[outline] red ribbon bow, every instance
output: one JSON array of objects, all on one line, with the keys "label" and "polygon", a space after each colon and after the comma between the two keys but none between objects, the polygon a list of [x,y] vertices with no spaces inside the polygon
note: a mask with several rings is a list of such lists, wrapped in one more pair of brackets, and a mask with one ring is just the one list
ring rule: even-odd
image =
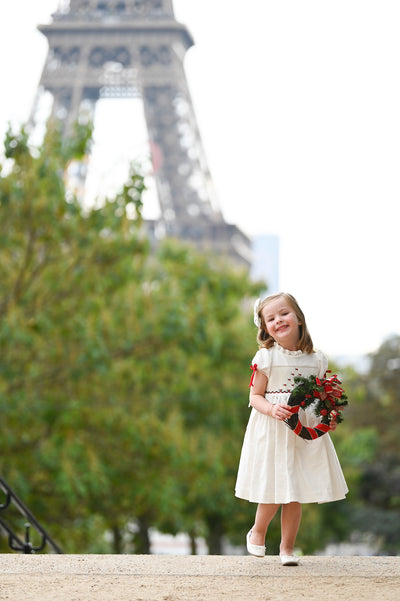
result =
[{"label": "red ribbon bow", "polygon": [[251,365],[250,368],[251,369],[253,373],[252,373],[249,385],[249,387],[251,387],[253,386],[253,382],[255,374],[255,373],[257,370],[257,364],[253,364],[255,365]]}]

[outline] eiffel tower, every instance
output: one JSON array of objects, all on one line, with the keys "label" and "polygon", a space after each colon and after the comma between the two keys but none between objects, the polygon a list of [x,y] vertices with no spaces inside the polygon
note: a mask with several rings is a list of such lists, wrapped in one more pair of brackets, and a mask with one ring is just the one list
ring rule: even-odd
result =
[{"label": "eiffel tower", "polygon": [[83,106],[90,106],[93,113],[96,102],[101,98],[138,97],[142,98],[161,216],[159,220],[146,222],[151,237],[168,236],[191,242],[200,249],[210,249],[219,254],[227,255],[237,264],[249,266],[251,259],[251,242],[235,225],[226,223],[220,211],[215,207],[212,181],[205,157],[183,66],[184,54],[194,44],[193,39],[186,26],[176,21],[172,0],[62,0],[50,23],[37,27],[47,38],[49,45],[48,54],[39,84],[39,90],[50,91],[53,97],[52,117],[62,121],[65,134],[69,132],[74,122],[78,120]]}]

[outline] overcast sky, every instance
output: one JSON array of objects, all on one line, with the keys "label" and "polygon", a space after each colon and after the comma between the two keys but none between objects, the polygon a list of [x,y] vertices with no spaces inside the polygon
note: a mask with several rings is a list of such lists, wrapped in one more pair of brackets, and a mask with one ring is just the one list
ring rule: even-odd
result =
[{"label": "overcast sky", "polygon": [[[197,44],[187,53],[185,67],[205,149],[223,214],[228,222],[235,223],[249,235],[272,234],[280,237],[280,287],[295,295],[305,313],[314,342],[330,356],[364,354],[376,350],[388,334],[400,334],[399,234],[400,84],[400,2],[392,0],[174,0],[176,18],[188,26]],[[48,22],[58,0],[16,0],[0,3],[0,53],[3,78],[0,97],[0,132],[2,136],[8,120],[19,122],[27,120],[47,51],[47,41],[35,30],[38,22]]]}]

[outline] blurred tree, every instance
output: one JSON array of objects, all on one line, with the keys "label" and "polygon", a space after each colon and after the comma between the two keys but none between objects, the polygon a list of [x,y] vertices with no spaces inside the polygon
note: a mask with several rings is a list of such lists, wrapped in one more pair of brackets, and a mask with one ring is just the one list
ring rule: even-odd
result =
[{"label": "blurred tree", "polygon": [[[5,147],[9,173],[0,178],[0,275],[2,286],[0,297],[0,392],[3,426],[1,470],[23,497],[34,491],[38,513],[45,512],[46,520],[63,525],[73,516],[87,515],[86,504],[81,501],[88,495],[99,496],[105,481],[104,468],[99,461],[96,437],[95,446],[88,445],[89,435],[88,425],[98,416],[97,392],[113,373],[110,368],[113,358],[103,333],[110,315],[110,301],[130,284],[143,265],[148,245],[139,230],[143,177],[132,172],[128,184],[114,201],[106,201],[100,209],[82,207],[66,188],[64,176],[71,161],[82,157],[90,141],[90,128],[78,132],[72,140],[63,140],[55,127],[49,127],[41,149],[30,149],[25,131],[15,134],[7,131]],[[127,214],[134,207],[137,219],[129,219]],[[107,400],[109,408],[113,398]]]},{"label": "blurred tree", "polygon": [[148,315],[143,321],[153,320],[151,330],[158,332],[160,342],[151,349],[151,356],[144,367],[144,377],[147,381],[147,406],[165,420],[171,412],[178,412],[182,419],[179,451],[173,481],[177,484],[176,496],[183,501],[183,513],[164,513],[157,525],[161,529],[176,532],[183,528],[194,537],[200,533],[206,537],[210,553],[221,553],[222,537],[228,534],[232,520],[239,508],[233,494],[237,466],[243,435],[247,408],[246,387],[248,369],[243,360],[243,351],[250,357],[255,343],[251,340],[248,315],[244,309],[245,299],[256,291],[256,285],[250,283],[246,273],[219,262],[210,255],[203,256],[173,240],[161,245],[149,265],[152,292],[147,304]]},{"label": "blurred tree", "polygon": [[340,504],[340,515],[335,517],[333,524],[340,517],[340,524],[337,529],[337,533],[332,533],[332,540],[345,539],[345,531],[347,527],[347,539],[353,532],[358,532],[362,535],[373,535],[384,553],[398,553],[400,548],[400,460],[400,451],[397,422],[400,417],[400,336],[392,336],[382,343],[378,350],[370,355],[369,367],[366,373],[359,373],[351,367],[344,369],[344,380],[350,401],[345,413],[345,421],[335,433],[334,438],[350,489],[347,503]]},{"label": "blurred tree", "polygon": [[364,507],[357,517],[356,522],[358,530],[371,532],[380,539],[382,549],[391,554],[398,554],[400,550],[400,447],[398,433],[398,424],[400,417],[400,336],[394,335],[383,342],[379,349],[370,356],[371,362],[367,380],[365,406],[358,423],[365,428],[373,429],[376,434],[376,454],[372,459],[363,463],[360,478],[359,491]]},{"label": "blurred tree", "polygon": [[[64,140],[51,125],[41,148],[30,149],[26,132],[7,133],[5,144],[8,166],[0,172],[0,275],[2,283],[0,298],[0,398],[3,422],[0,471],[68,552],[149,551],[149,527],[157,527],[173,533],[184,528],[193,535],[205,534],[211,551],[220,553],[222,536],[234,531],[235,512],[244,513],[232,494],[246,417],[247,370],[242,358],[253,354],[246,300],[258,289],[244,273],[210,255],[203,255],[170,240],[151,253],[141,227],[141,196],[144,188],[143,177],[133,171],[121,194],[99,207],[83,207],[67,188],[65,175],[72,160],[82,158],[90,142],[90,130],[83,129],[71,140]],[[105,530],[111,534],[110,544],[103,537]]]}]

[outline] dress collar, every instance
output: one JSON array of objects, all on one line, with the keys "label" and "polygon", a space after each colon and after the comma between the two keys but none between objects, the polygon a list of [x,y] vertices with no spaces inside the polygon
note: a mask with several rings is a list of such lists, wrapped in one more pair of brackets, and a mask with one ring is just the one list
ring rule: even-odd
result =
[{"label": "dress collar", "polygon": [[274,342],[274,347],[279,351],[284,354],[292,356],[299,356],[303,354],[304,353],[300,350],[293,351],[286,349],[280,345],[276,342]]}]

